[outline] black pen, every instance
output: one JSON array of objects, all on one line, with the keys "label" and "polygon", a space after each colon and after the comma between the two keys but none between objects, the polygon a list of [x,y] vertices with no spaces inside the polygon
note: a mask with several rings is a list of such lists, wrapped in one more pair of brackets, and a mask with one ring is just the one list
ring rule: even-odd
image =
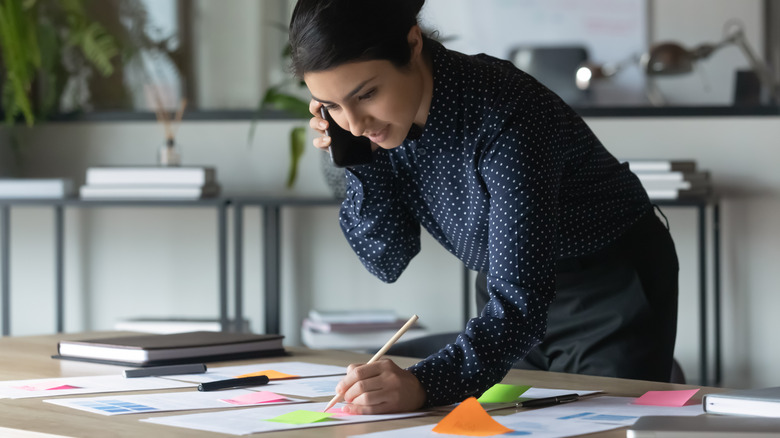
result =
[{"label": "black pen", "polygon": [[269,378],[263,374],[259,376],[255,376],[231,379],[209,382],[205,382],[198,385],[198,391],[211,391],[232,388],[238,388],[264,385],[269,382]]},{"label": "black pen", "polygon": [[526,408],[533,407],[545,407],[575,401],[579,399],[579,395],[575,393],[564,395],[544,398],[532,399],[517,403],[515,407],[522,407]]},{"label": "black pen", "polygon": [[178,365],[160,366],[128,370],[124,370],[124,376],[127,378],[174,375],[187,374],[193,374],[204,373],[208,370],[205,364],[182,364]]}]

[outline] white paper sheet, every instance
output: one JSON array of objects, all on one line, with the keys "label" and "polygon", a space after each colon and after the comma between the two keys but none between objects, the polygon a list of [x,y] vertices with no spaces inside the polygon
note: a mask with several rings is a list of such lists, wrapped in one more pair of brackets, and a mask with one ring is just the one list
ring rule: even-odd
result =
[{"label": "white paper sheet", "polygon": [[306,400],[287,397],[277,402],[267,402],[259,405],[233,404],[223,400],[251,394],[256,391],[239,389],[235,390],[215,391],[202,392],[197,390],[171,393],[141,394],[79,398],[70,398],[48,399],[44,402],[103,415],[115,415],[203,409],[274,405],[306,402]]},{"label": "white paper sheet", "polygon": [[302,362],[274,362],[272,363],[261,363],[249,365],[219,367],[209,368],[206,373],[165,376],[165,378],[199,383],[233,378],[237,376],[267,370],[272,370],[305,378],[319,376],[342,375],[346,375],[347,367],[326,365]]},{"label": "white paper sheet", "polygon": [[195,387],[192,383],[170,380],[157,377],[128,378],[118,375],[64,377],[7,381],[0,381],[0,398],[10,398],[14,399],[40,397],[50,397],[68,395],[98,393],[180,388]]},{"label": "white paper sheet", "polygon": [[[236,435],[243,435],[253,433],[280,431],[316,427],[322,427],[405,418],[425,415],[424,412],[384,415],[356,415],[335,417],[319,422],[298,425],[274,422],[266,420],[297,410],[304,410],[320,412],[326,407],[327,403],[306,403],[308,404],[273,406],[205,413],[148,418],[141,421],[164,425]],[[337,408],[342,407],[338,403]]]},{"label": "white paper sheet", "polygon": [[[551,407],[524,411],[503,416],[493,413],[493,418],[499,423],[515,431],[514,435],[520,435],[532,438],[558,438],[592,433],[632,425],[640,416],[655,415],[668,415],[691,416],[703,414],[703,410],[700,404],[681,407],[668,407],[633,405],[634,398],[597,396],[595,397]],[[355,437],[376,438],[387,438],[401,436],[405,438],[439,437],[443,436],[432,431],[435,425],[428,425],[404,429],[358,435]],[[461,435],[447,435],[447,437],[458,437]]]},{"label": "white paper sheet", "polygon": [[301,379],[272,381],[268,384],[264,386],[265,390],[287,395],[305,397],[310,397],[331,396],[335,395],[335,390],[336,386],[343,376],[332,376],[330,377],[318,377]]}]

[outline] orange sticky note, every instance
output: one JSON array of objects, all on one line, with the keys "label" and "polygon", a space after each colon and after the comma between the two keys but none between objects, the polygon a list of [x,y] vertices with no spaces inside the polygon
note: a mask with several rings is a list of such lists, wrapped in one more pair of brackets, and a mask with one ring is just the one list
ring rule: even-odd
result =
[{"label": "orange sticky note", "polygon": [[462,402],[436,425],[433,429],[434,432],[442,434],[474,436],[490,436],[503,434],[514,431],[497,422],[485,411],[475,397],[470,397]]},{"label": "orange sticky note", "polygon": [[266,370],[262,371],[254,372],[236,376],[236,378],[253,377],[263,375],[267,376],[271,380],[287,379],[292,378],[296,378],[300,376],[283,373],[273,370]]},{"label": "orange sticky note", "polygon": [[683,407],[695,393],[699,391],[697,388],[692,390],[653,391],[649,391],[634,401],[633,404],[642,405],[658,406],[679,407]]}]

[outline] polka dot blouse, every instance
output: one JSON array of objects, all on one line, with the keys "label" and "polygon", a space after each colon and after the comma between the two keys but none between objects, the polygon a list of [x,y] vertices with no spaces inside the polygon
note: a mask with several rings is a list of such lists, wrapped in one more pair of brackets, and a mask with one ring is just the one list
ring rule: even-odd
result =
[{"label": "polka dot blouse", "polygon": [[377,150],[374,163],[347,170],[348,190],[340,212],[340,224],[350,244],[367,269],[384,282],[394,282],[420,249],[420,226],[424,227],[436,240],[471,269],[486,272],[490,300],[479,316],[470,320],[455,342],[410,368],[427,391],[427,405],[450,404],[481,393],[502,379],[513,364],[544,338],[547,312],[554,295],[556,259],[590,254],[613,241],[652,207],[638,179],[609,153],[577,114],[544,86],[508,62],[482,55],[466,56],[433,43],[434,87],[430,112],[421,135],[391,150]]}]

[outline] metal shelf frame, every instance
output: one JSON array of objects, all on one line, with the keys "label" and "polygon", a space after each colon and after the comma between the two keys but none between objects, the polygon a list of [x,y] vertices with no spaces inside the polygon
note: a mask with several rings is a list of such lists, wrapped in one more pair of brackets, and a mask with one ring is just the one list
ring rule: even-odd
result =
[{"label": "metal shelf frame", "polygon": [[5,337],[11,335],[11,292],[10,283],[11,211],[12,207],[52,207],[54,211],[55,292],[56,326],[57,333],[63,333],[65,324],[64,307],[64,208],[140,207],[149,208],[167,208],[171,207],[194,208],[215,208],[217,215],[217,230],[218,248],[217,252],[218,268],[218,284],[219,318],[222,328],[229,326],[228,313],[227,252],[227,239],[226,214],[229,198],[212,198],[192,200],[84,200],[75,198],[53,199],[10,199],[0,199],[0,259],[0,275],[3,279],[0,283],[0,304],[2,308],[0,334]]}]

